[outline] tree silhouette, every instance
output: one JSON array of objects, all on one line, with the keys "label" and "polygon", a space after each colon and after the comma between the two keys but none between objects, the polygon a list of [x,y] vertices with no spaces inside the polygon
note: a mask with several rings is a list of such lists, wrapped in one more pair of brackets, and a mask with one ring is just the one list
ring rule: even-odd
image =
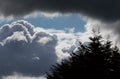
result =
[{"label": "tree silhouette", "polygon": [[94,35],[94,37],[90,37],[91,43],[90,41],[87,45],[80,43],[80,44],[76,53],[72,53],[69,59],[63,60],[59,65],[58,63],[51,68],[51,73],[47,74],[47,79],[89,79],[87,78],[92,79],[120,79],[120,54],[119,50],[116,45],[113,48],[113,46],[109,40],[106,41],[102,39],[101,35]]}]

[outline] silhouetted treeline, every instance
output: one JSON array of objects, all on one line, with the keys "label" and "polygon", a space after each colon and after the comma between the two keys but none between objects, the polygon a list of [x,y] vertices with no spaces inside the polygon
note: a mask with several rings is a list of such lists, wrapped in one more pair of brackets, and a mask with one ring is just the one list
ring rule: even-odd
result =
[{"label": "silhouetted treeline", "polygon": [[109,40],[106,41],[102,39],[101,35],[98,35],[96,36],[88,38],[92,41],[87,44],[87,45],[80,43],[79,48],[78,46],[78,51],[76,53],[72,53],[70,58],[68,60],[64,60],[59,64],[54,65],[51,69],[51,73],[47,74],[47,79],[120,79],[120,53],[118,47],[116,46],[113,47],[113,46]]}]

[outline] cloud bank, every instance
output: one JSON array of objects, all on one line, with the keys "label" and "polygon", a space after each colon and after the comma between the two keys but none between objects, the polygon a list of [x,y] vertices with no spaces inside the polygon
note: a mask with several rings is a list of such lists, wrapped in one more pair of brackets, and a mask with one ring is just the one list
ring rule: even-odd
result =
[{"label": "cloud bank", "polygon": [[0,69],[0,76],[7,75],[11,75],[13,73],[18,72],[16,73],[21,73],[25,75],[34,75],[32,76],[42,75],[49,70],[50,66],[56,62],[57,60],[56,50],[55,48],[57,44],[57,36],[48,34],[49,33],[41,32],[36,32],[35,33],[34,28],[36,28],[27,22],[25,21],[16,21],[11,24],[7,24],[1,27],[0,30],[0,64],[1,62]]},{"label": "cloud bank", "polygon": [[120,19],[120,14],[119,16],[120,12],[119,10],[120,8],[120,1],[118,0],[0,0],[0,11],[1,15],[8,16],[21,16],[26,15],[32,13],[36,11],[44,12],[55,13],[53,12],[68,13],[82,13],[89,16],[97,18],[104,20],[113,20],[111,21],[115,20]]},{"label": "cloud bank", "polygon": [[[85,34],[79,32],[75,33],[73,28],[67,30],[65,30],[45,29],[40,27],[35,27],[26,21],[22,20],[18,20],[10,24],[6,24],[0,27],[0,64],[1,62],[0,69],[0,78],[7,79],[15,79],[20,77],[20,79],[27,79],[25,78],[32,79],[39,79],[43,78],[44,79],[44,76],[46,72],[49,72],[51,66],[62,59],[70,55],[67,53],[71,53],[77,47],[76,42],[76,40],[80,40],[80,39],[85,41]],[[18,74],[13,74],[16,73]]]}]

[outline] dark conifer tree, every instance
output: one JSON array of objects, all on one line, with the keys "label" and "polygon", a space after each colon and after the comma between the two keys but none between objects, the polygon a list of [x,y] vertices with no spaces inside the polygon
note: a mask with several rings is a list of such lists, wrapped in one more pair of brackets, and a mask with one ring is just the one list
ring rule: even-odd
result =
[{"label": "dark conifer tree", "polygon": [[81,43],[80,44],[76,53],[72,53],[69,59],[68,60],[64,60],[59,64],[54,65],[51,69],[51,73],[47,74],[47,79],[120,79],[120,53],[118,47],[113,47],[113,46],[109,40],[106,41],[102,39],[101,35],[94,35],[94,37],[90,37],[91,42],[90,42],[86,45],[85,45]]}]

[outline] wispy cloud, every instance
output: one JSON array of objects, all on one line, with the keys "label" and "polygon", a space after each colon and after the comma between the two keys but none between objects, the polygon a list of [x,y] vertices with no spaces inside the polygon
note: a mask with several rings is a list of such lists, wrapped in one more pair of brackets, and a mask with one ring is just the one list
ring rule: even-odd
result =
[{"label": "wispy cloud", "polygon": [[21,75],[23,74],[14,73],[13,75],[7,76],[3,76],[2,79],[47,79],[43,76],[37,77],[27,76]]}]

